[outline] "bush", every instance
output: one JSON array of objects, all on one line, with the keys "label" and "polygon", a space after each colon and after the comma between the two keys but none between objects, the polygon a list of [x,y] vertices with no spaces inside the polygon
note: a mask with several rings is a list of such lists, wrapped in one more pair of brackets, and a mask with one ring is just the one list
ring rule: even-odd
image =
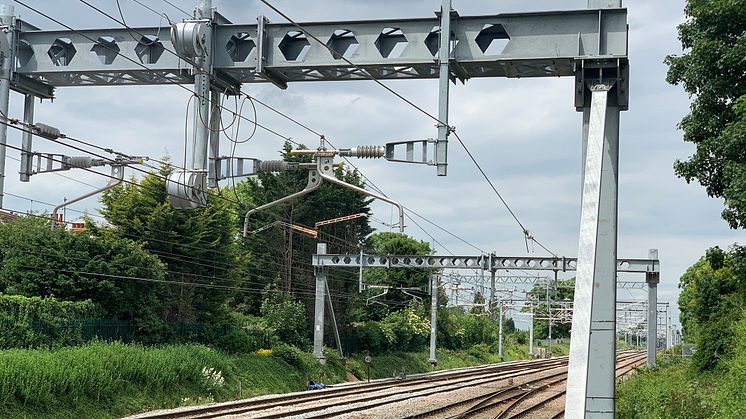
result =
[{"label": "bush", "polygon": [[305,371],[308,366],[304,358],[304,353],[298,348],[289,344],[281,343],[272,347],[272,352],[271,356],[281,359],[290,365]]},{"label": "bush", "polygon": [[234,329],[229,332],[218,340],[217,347],[222,350],[228,353],[233,354],[249,353],[257,351],[261,347],[260,340],[254,336],[248,335],[245,331],[238,329]]},{"label": "bush", "polygon": [[78,302],[59,301],[52,297],[47,298],[4,295],[0,294],[0,323],[4,332],[0,335],[0,349],[14,348],[57,347],[80,344],[84,342],[83,329],[83,320],[99,316],[99,311],[95,304],[89,300]]}]

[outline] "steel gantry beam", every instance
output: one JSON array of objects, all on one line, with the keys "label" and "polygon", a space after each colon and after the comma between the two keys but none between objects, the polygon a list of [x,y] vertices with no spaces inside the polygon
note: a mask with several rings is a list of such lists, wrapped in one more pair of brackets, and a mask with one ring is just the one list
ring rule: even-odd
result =
[{"label": "steel gantry beam", "polygon": [[[477,256],[453,256],[431,255],[427,256],[407,255],[329,254],[315,254],[312,258],[313,266],[325,267],[378,268],[419,268],[450,269],[515,270],[538,271],[560,271],[565,272],[576,271],[577,265],[577,258],[516,256],[483,255]],[[616,264],[617,272],[632,273],[653,273],[658,272],[660,262],[656,259],[634,258],[619,258]]]},{"label": "steel gantry beam", "polygon": [[[240,83],[273,82],[285,87],[288,82],[369,79],[367,75],[345,62],[342,56],[380,79],[417,79],[438,78],[441,69],[438,58],[441,17],[402,19],[300,23],[303,28],[331,48],[334,54],[289,23],[268,23],[260,15],[258,24],[231,24],[215,19],[213,67],[217,74]],[[543,77],[576,76],[578,61],[589,58],[627,60],[627,12],[625,8],[599,8],[581,10],[499,14],[480,16],[459,16],[453,12],[450,20],[452,47],[450,52],[451,76],[463,80],[474,77]],[[194,83],[190,64],[173,53],[169,26],[78,30],[41,30],[31,25],[19,25],[18,65],[16,73],[56,86],[107,85],[190,84]]]}]

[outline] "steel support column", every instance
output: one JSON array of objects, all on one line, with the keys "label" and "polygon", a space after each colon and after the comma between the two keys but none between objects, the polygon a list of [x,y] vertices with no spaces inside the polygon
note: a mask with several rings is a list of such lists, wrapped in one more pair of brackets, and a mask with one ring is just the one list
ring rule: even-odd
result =
[{"label": "steel support column", "polygon": [[[211,113],[209,121],[210,130],[209,135],[208,170],[208,187],[217,189],[219,176],[221,172],[217,159],[219,156],[219,145],[222,121],[222,110],[221,105],[222,93],[214,89],[211,94]],[[228,173],[232,176],[235,175],[231,168]],[[232,161],[227,161],[225,164],[232,165]]]},{"label": "steel support column", "polygon": [[[659,280],[659,274],[646,274],[646,281],[648,284],[648,306],[647,321],[648,325],[647,338],[647,366],[654,366],[656,359],[657,333],[657,322],[658,318],[657,311],[657,287]],[[654,257],[652,256],[658,257],[658,251],[652,248],[649,252],[649,256]]]},{"label": "steel support column", "polygon": [[437,343],[437,325],[438,285],[438,280],[437,275],[433,274],[431,276],[431,284],[430,288],[431,292],[431,313],[430,336],[430,350],[429,361],[434,367],[437,363],[436,345]]},{"label": "steel support column", "polygon": [[534,355],[533,347],[534,335],[534,311],[533,302],[531,308],[531,313],[529,327],[529,355]]},{"label": "steel support column", "polygon": [[566,418],[614,418],[615,376],[615,325],[617,230],[618,148],[619,107],[608,97],[613,84],[599,83],[590,86],[590,101],[586,101],[583,110],[584,159],[582,209],[577,268],[566,403]]},{"label": "steel support column", "polygon": [[212,69],[213,54],[212,41],[212,27],[211,23],[212,9],[212,0],[198,0],[195,10],[196,17],[208,22],[209,29],[206,34],[207,38],[204,43],[204,52],[202,56],[195,59],[194,89],[195,93],[194,101],[194,132],[191,168],[197,171],[207,171],[208,144],[210,129],[209,123],[211,111],[210,106],[210,80]]},{"label": "steel support column", "polygon": [[[326,284],[328,268],[323,266],[319,266],[314,269],[315,277],[315,290],[314,323],[314,330],[313,353],[316,358],[324,363],[325,358],[323,351],[324,321],[324,309]],[[325,243],[317,243],[317,254],[321,255],[326,254],[327,246]]]},{"label": "steel support column", "polygon": [[504,357],[503,354],[503,303],[502,299],[499,303],[499,312],[498,316],[499,326],[498,349],[498,356],[502,362]]},{"label": "steel support column", "polygon": [[[7,5],[0,5],[0,25],[6,28],[0,36],[5,37],[0,43],[2,55],[0,59],[0,117],[7,118],[9,111],[9,99],[11,84],[11,80],[15,63],[14,62],[14,54],[15,38],[14,23],[15,19],[13,15],[14,11],[13,6]],[[0,124],[0,207],[3,206],[5,174],[6,146],[7,140],[7,125]]]},{"label": "steel support column", "polygon": [[441,9],[440,24],[439,49],[438,59],[439,61],[439,90],[438,137],[435,151],[437,171],[438,176],[447,176],[447,156],[448,138],[450,131],[448,124],[449,104],[450,61],[451,57],[450,39],[451,35],[451,0],[443,0]]},{"label": "steel support column", "polygon": [[[20,181],[24,182],[28,182],[30,179],[32,168],[32,161],[33,157],[32,152],[32,144],[33,134],[31,130],[24,130],[22,134],[22,147],[20,167]],[[35,96],[26,93],[24,100],[24,124],[31,125],[34,123],[34,103]]]}]

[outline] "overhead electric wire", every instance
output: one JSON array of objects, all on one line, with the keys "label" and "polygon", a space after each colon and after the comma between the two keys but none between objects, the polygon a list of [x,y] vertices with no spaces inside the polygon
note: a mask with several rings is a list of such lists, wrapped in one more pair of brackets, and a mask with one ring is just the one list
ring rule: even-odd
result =
[{"label": "overhead electric wire", "polygon": [[[24,7],[57,24],[58,24],[90,41],[98,44],[97,40],[89,36],[84,32],[77,30],[44,12],[27,4],[20,0],[12,0]],[[154,72],[154,70],[140,62],[133,59],[121,53],[121,51],[104,44],[99,44],[104,48],[130,62],[148,71]],[[300,146],[302,145],[291,138],[261,124],[257,124],[257,126],[270,133],[296,145]],[[163,78],[164,84],[175,85],[191,93],[192,95],[199,96],[195,91],[183,85],[177,81],[174,81]],[[238,117],[249,122],[255,122],[241,115]]]},{"label": "overhead electric wire", "polygon": [[331,47],[322,41],[276,7],[271,4],[268,0],[259,0],[264,4],[285,19],[308,37],[312,39],[351,66],[355,68],[365,75],[372,81],[379,85],[397,97],[440,125],[448,127],[448,130],[454,133],[459,142],[471,159],[488,182],[506,208],[520,226],[526,240],[530,240],[535,242],[545,250],[556,257],[556,254],[548,249],[542,244],[538,242],[518,219],[513,211],[499,193],[494,185],[481,167],[474,158],[468,148],[455,131],[455,129],[424,109],[395,90],[383,83],[367,70],[351,61],[347,58],[335,53]]},{"label": "overhead electric wire", "polygon": [[[63,26],[72,31],[78,33],[87,38],[92,42],[96,42],[95,40],[54,18],[18,0],[14,0],[19,4],[52,21]],[[437,121],[440,121],[406,98],[376,79],[373,75],[368,74],[371,79],[375,81],[398,97],[426,114]],[[323,135],[272,107],[260,101],[257,102],[300,126],[323,138]],[[239,114],[238,117],[253,123],[257,126],[284,139],[285,140],[297,145],[301,145],[288,137],[283,135],[258,123],[256,120],[253,121]],[[79,0],[90,7],[122,25],[130,30],[133,30],[126,23],[115,18],[97,7],[92,5],[84,0]],[[112,51],[137,65],[138,65],[149,71],[153,71],[152,69],[125,56],[118,51],[111,49]],[[364,178],[376,189],[382,193],[382,191],[368,178],[358,170],[361,175]],[[177,82],[169,82],[176,85],[196,95],[194,91],[185,87]],[[301,30],[305,32],[298,24],[291,20],[286,16],[281,13],[280,14]],[[330,48],[321,42],[314,35],[308,34],[323,46]],[[185,58],[173,51],[165,49],[180,58]],[[265,4],[279,12],[266,1],[262,0]],[[358,67],[345,58],[341,57],[346,61],[353,66]],[[357,169],[347,158],[345,158],[351,166]],[[251,98],[248,94],[241,92],[244,96]],[[543,245],[537,242],[543,249],[548,250]],[[476,246],[470,244],[470,246],[477,248]],[[414,213],[424,219],[421,215]],[[447,232],[456,237],[453,233]],[[466,242],[464,239],[459,240]],[[221,105],[221,109],[225,109]],[[434,223],[430,222],[431,224],[435,225]],[[462,141],[462,145],[465,146]],[[410,212],[415,212],[410,210]]]},{"label": "overhead electric wire", "polygon": [[[312,129],[306,125],[285,114],[265,103],[254,98],[257,102],[280,115],[320,137],[325,137],[317,131]],[[289,137],[285,136],[258,123],[255,118],[253,121],[238,113],[238,117],[253,123],[255,127],[259,127],[282,138],[287,141],[300,146],[300,144],[294,141]],[[59,24],[76,33],[80,32],[36,9],[27,5],[20,1],[14,0],[23,6]],[[356,167],[346,156],[345,160],[373,187],[380,193],[386,196],[380,188],[379,188]],[[115,18],[83,0],[79,0],[88,5],[106,16],[131,30],[132,30],[124,21],[120,22]],[[118,50],[110,49],[115,53],[144,68],[149,71],[153,71],[149,68],[121,54]],[[174,82],[174,84],[189,91],[194,95],[197,95],[194,91]],[[251,95],[241,92],[247,98],[252,99]],[[94,42],[96,42],[87,35],[80,33],[85,37]],[[423,219],[425,218],[411,210],[408,210]],[[168,50],[172,53],[183,59],[178,53]],[[237,114],[234,112],[234,119]],[[430,222],[431,224],[436,225],[435,223]],[[454,233],[448,233],[454,236]],[[459,240],[466,242],[464,239]],[[221,109],[225,109],[221,105]],[[476,248],[476,246],[472,245],[471,246]],[[402,97],[405,101],[407,99]],[[420,227],[421,230],[425,231]]]},{"label": "overhead electric wire", "polygon": [[167,4],[180,11],[188,17],[192,17],[194,16],[190,13],[172,3],[171,1],[167,0],[161,0],[163,1]]}]

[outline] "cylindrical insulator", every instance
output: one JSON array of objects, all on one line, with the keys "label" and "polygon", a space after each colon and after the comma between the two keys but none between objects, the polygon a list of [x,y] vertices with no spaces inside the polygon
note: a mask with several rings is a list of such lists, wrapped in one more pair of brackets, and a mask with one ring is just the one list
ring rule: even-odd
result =
[{"label": "cylindrical insulator", "polygon": [[265,161],[262,161],[260,165],[260,172],[280,172],[287,171],[288,165],[287,161],[279,160],[269,160]]},{"label": "cylindrical insulator", "polygon": [[65,163],[71,167],[78,168],[89,168],[93,167],[93,160],[91,157],[82,156],[78,157],[68,157]]},{"label": "cylindrical insulator", "polygon": [[385,146],[357,146],[355,149],[355,155],[359,158],[382,158],[385,154]]},{"label": "cylindrical insulator", "polygon": [[35,134],[44,138],[51,139],[53,140],[58,138],[62,135],[59,129],[45,124],[37,123],[33,125],[35,129]]}]

